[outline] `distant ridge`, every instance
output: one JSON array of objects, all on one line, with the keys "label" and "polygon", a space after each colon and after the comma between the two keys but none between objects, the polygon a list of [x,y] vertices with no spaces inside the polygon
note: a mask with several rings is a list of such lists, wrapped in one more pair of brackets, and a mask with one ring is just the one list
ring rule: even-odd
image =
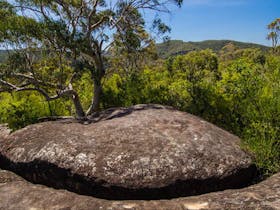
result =
[{"label": "distant ridge", "polygon": [[258,48],[265,51],[269,49],[269,47],[263,45],[252,43],[242,42],[231,40],[208,40],[197,42],[185,42],[181,40],[171,40],[166,42],[157,44],[157,48],[158,54],[160,57],[164,58],[175,55],[184,54],[185,54],[191,51],[198,50],[211,49],[215,52],[216,52],[220,51],[223,47],[230,43],[241,49],[248,48]]},{"label": "distant ridge", "polygon": [[[264,51],[269,49],[270,47],[258,44],[252,43],[242,42],[231,40],[208,40],[197,42],[185,42],[181,40],[172,40],[165,42],[157,44],[156,43],[157,50],[159,57],[164,58],[171,56],[185,54],[191,51],[198,50],[211,49],[215,52],[219,52],[223,47],[230,43],[231,43],[238,48],[242,49],[247,48],[258,48]],[[0,50],[0,63],[4,61],[7,57],[7,50]]]}]

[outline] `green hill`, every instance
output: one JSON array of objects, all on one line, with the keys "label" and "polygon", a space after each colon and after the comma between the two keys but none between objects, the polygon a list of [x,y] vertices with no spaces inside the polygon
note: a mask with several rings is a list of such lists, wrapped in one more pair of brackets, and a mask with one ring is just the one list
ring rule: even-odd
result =
[{"label": "green hill", "polygon": [[[191,51],[198,50],[211,49],[215,52],[216,52],[220,51],[223,47],[230,43],[231,43],[236,47],[241,49],[248,48],[259,48],[262,50],[267,50],[270,48],[269,47],[262,45],[258,44],[241,42],[230,40],[209,40],[198,42],[185,42],[181,40],[171,40],[166,42],[157,44],[156,46],[157,46],[158,55],[163,58],[167,57],[181,54],[185,54]],[[5,50],[0,50],[0,63],[4,61],[7,57],[7,51]]]},{"label": "green hill", "polygon": [[184,54],[185,54],[191,51],[198,50],[211,49],[215,52],[216,52],[220,51],[223,47],[230,43],[231,43],[238,48],[242,49],[247,48],[260,48],[261,50],[265,50],[269,49],[269,47],[262,45],[258,44],[241,42],[230,40],[209,40],[198,42],[185,42],[181,40],[171,40],[163,43],[157,44],[157,50],[160,57],[165,58],[173,55]]}]

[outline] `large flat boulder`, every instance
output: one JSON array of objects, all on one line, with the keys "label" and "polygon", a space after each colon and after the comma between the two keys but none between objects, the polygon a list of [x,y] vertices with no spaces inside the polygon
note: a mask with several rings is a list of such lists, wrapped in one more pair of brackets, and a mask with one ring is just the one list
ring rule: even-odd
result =
[{"label": "large flat boulder", "polygon": [[14,171],[30,181],[61,189],[67,189],[81,194],[85,194],[108,199],[148,199],[167,198],[198,194],[230,188],[237,188],[247,185],[253,178],[255,170],[251,157],[245,152],[240,149],[240,142],[239,138],[199,118],[184,112],[177,111],[171,108],[158,105],[138,105],[124,109],[111,109],[94,118],[96,122],[86,125],[75,122],[66,122],[60,121],[35,124],[15,132],[0,141],[0,167]]},{"label": "large flat boulder", "polygon": [[[277,174],[260,183],[243,189],[229,190],[197,196],[166,200],[157,200],[151,201],[135,200],[113,201],[105,200],[92,197],[79,195],[65,190],[57,190],[40,185],[34,185],[23,180],[10,172],[0,170],[0,209],[7,210],[35,210],[40,209],[49,210],[47,209],[56,210],[66,209],[69,210],[93,210],[91,209],[114,210],[130,209],[137,210],[191,210],[200,210],[204,209],[217,210],[225,209],[230,210],[242,209],[251,210],[280,210],[280,173]],[[10,177],[9,181],[2,180],[2,177]]]}]

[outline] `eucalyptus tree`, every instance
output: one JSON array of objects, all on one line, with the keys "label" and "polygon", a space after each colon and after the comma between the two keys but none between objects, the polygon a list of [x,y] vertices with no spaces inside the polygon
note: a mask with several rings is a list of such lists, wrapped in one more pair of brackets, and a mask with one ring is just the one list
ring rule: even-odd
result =
[{"label": "eucalyptus tree", "polygon": [[[1,65],[0,80],[0,91],[36,91],[42,94],[48,101],[57,99],[61,97],[68,97],[73,100],[78,118],[85,119],[99,109],[102,90],[102,80],[108,67],[106,60],[111,48],[117,49],[121,52],[133,53],[139,52],[150,44],[152,39],[151,31],[162,34],[170,30],[159,17],[158,13],[169,13],[170,5],[182,6],[182,0],[91,0],[22,0],[6,1],[0,0],[0,42],[17,52],[6,63]],[[85,113],[81,104],[79,96],[72,83],[77,81],[81,72],[90,72],[93,88],[93,92],[90,106]],[[50,62],[56,67],[51,70],[47,67]]]},{"label": "eucalyptus tree", "polygon": [[272,41],[272,47],[275,48],[278,46],[280,38],[280,18],[278,18],[276,19],[270,23],[267,27],[269,30],[270,31],[268,35],[267,34],[267,39]]}]

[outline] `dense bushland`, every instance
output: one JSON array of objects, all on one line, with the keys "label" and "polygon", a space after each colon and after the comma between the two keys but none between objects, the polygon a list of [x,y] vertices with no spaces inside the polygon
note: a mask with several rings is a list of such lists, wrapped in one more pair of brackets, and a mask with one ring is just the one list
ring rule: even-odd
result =
[{"label": "dense bushland", "polygon": [[[134,69],[127,70],[121,61],[112,59],[110,73],[103,79],[102,109],[118,106],[128,106],[141,103],[155,103],[173,106],[180,110],[189,112],[199,116],[241,137],[243,141],[243,147],[255,155],[258,166],[266,173],[271,173],[280,171],[280,56],[273,52],[264,52],[258,49],[234,49],[225,47],[219,54],[210,50],[194,51],[187,54],[169,58],[165,60],[157,59],[152,56],[148,59],[138,59]],[[33,92],[23,93],[1,93],[0,116],[1,123],[8,123],[14,130],[35,122],[39,117],[55,115],[73,115],[75,111],[71,102],[66,98],[57,101],[47,102],[39,95]],[[73,84],[79,93],[83,106],[87,106],[91,103],[92,85],[90,81],[90,74],[85,72],[81,77],[81,83]]]}]

